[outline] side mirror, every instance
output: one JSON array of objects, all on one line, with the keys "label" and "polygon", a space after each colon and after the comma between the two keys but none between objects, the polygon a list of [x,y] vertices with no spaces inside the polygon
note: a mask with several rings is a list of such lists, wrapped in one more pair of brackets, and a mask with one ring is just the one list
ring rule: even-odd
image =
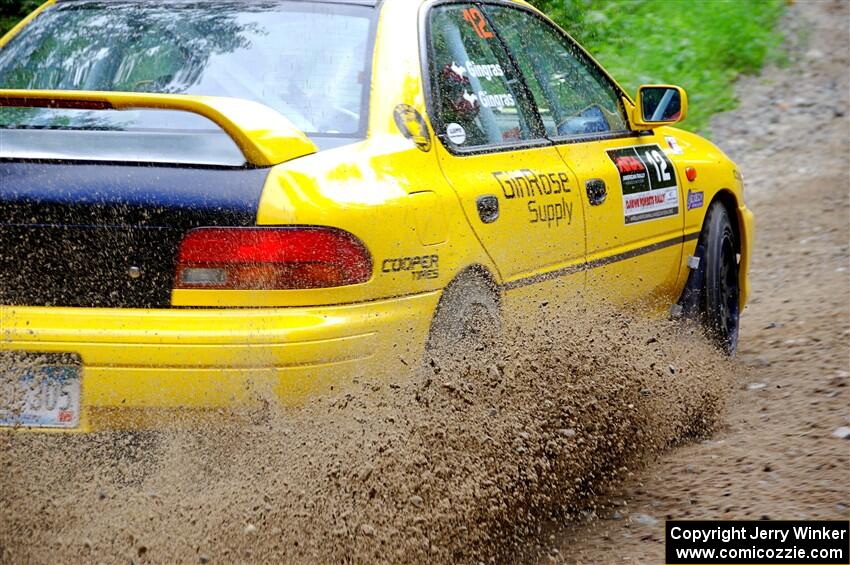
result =
[{"label": "side mirror", "polygon": [[667,85],[645,85],[638,88],[636,107],[634,109],[632,119],[633,125],[641,129],[650,129],[661,126],[669,125],[683,121],[687,114],[687,95],[682,87]]}]

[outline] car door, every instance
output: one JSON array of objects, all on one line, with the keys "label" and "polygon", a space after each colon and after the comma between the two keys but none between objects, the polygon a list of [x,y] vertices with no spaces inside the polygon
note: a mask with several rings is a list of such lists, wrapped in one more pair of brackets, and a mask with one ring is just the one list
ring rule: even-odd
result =
[{"label": "car door", "polygon": [[548,136],[555,144],[559,153],[578,178],[586,213],[588,273],[588,290],[619,302],[656,297],[668,304],[674,297],[682,253],[683,215],[680,182],[666,142],[653,132],[635,132],[630,129],[623,102],[623,93],[592,59],[563,33],[538,14],[525,8],[485,4],[484,8],[510,51],[532,94]]},{"label": "car door", "polygon": [[501,274],[507,290],[542,286],[557,280],[557,289],[568,293],[584,285],[583,269],[585,246],[584,213],[576,179],[545,134],[527,91],[499,39],[494,33],[480,8],[473,3],[454,3],[434,5],[429,11],[426,28],[429,83],[429,113],[437,136],[441,142],[436,144],[439,162],[445,176],[456,192],[472,227]]}]

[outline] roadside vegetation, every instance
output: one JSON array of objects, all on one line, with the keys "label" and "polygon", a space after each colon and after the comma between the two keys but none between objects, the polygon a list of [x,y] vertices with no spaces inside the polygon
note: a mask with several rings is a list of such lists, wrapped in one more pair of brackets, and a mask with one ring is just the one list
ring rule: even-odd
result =
[{"label": "roadside vegetation", "polygon": [[37,8],[41,4],[41,0],[0,0],[0,35],[4,34],[15,25],[18,21]]},{"label": "roadside vegetation", "polygon": [[555,20],[588,50],[630,94],[635,95],[638,85],[650,83],[670,83],[685,87],[689,97],[689,114],[683,128],[704,133],[711,115],[734,108],[737,103],[732,85],[739,74],[756,74],[767,60],[781,61],[782,37],[776,26],[786,4],[781,0],[703,0],[699,1],[669,0],[529,0]]},{"label": "roadside vegetation", "polygon": [[[641,83],[671,83],[685,87],[689,96],[689,117],[682,127],[704,133],[711,114],[735,108],[733,84],[738,75],[756,73],[768,59],[779,59],[782,38],[776,24],[784,8],[784,0],[706,0],[696,1],[674,0],[530,0],[554,19],[572,35],[633,95]],[[4,33],[20,19],[39,5],[42,0],[0,0],[0,33]]]}]

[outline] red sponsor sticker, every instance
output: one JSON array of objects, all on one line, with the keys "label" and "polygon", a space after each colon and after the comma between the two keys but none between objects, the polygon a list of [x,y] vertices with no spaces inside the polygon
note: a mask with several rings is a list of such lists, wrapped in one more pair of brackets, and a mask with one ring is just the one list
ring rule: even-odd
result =
[{"label": "red sponsor sticker", "polygon": [[626,173],[641,172],[645,170],[643,163],[635,157],[631,156],[621,156],[616,158],[616,164],[620,173]]}]

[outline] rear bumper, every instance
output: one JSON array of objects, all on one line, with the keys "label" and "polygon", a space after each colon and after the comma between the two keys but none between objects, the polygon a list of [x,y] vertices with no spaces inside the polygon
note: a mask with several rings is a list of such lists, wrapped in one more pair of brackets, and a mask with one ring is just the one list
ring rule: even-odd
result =
[{"label": "rear bumper", "polygon": [[71,353],[80,357],[82,364],[81,419],[78,431],[91,431],[105,428],[158,426],[158,414],[202,412],[217,408],[249,406],[260,400],[275,399],[285,404],[296,404],[308,395],[321,393],[356,376],[394,370],[403,363],[412,366],[419,362],[440,293],[434,292],[394,299],[331,307],[262,309],[154,310],[10,307],[0,305],[0,350],[48,353]]},{"label": "rear bumper", "polygon": [[745,307],[750,291],[748,278],[750,261],[752,255],[755,235],[755,223],[754,214],[745,206],[740,206],[737,211],[738,218],[741,229],[741,260],[739,266],[739,275],[740,305],[741,311]]}]

